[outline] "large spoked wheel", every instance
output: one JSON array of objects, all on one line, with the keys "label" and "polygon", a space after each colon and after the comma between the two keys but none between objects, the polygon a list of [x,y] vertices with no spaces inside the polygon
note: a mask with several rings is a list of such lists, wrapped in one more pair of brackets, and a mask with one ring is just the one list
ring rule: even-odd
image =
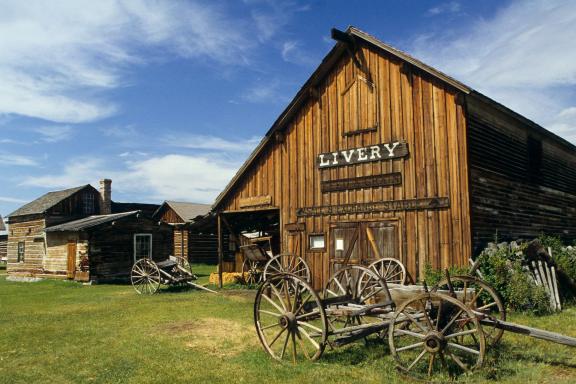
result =
[{"label": "large spoked wheel", "polygon": [[367,267],[372,270],[378,274],[387,283],[398,284],[402,285],[405,284],[406,276],[406,271],[405,267],[399,260],[392,258],[383,258],[374,262]]},{"label": "large spoked wheel", "polygon": [[310,284],[311,278],[310,268],[302,257],[292,254],[280,254],[275,256],[266,263],[263,274],[264,280],[268,280],[272,276],[284,273],[290,273],[298,276]]},{"label": "large spoked wheel", "polygon": [[263,272],[259,262],[248,259],[244,259],[242,270],[244,279],[247,285],[256,285],[262,282],[263,278]]},{"label": "large spoked wheel", "polygon": [[189,262],[186,258],[178,256],[170,256],[174,258],[177,263],[172,269],[172,275],[178,278],[179,284],[183,286],[187,285],[187,281],[195,280],[198,278],[192,273],[192,268]]},{"label": "large spoked wheel", "polygon": [[[485,282],[475,277],[462,275],[464,276],[452,276],[450,279],[458,299],[471,309],[491,316],[502,321],[506,321],[506,310],[502,298],[495,289]],[[488,325],[483,325],[482,328],[486,338],[486,342],[489,347],[496,345],[500,340],[505,331]],[[434,289],[440,291],[449,290],[448,285],[446,280],[441,280]]]},{"label": "large spoked wheel", "polygon": [[281,361],[285,360],[295,362],[307,360],[315,360],[320,357],[324,349],[327,338],[327,330],[326,315],[319,297],[310,285],[299,276],[288,274],[280,274],[271,277],[263,283],[257,291],[254,308],[254,318],[257,334],[266,352],[275,359]]},{"label": "large spoked wheel", "polygon": [[131,282],[135,290],[140,294],[146,294],[151,295],[157,292],[160,286],[161,282],[160,272],[158,267],[155,262],[147,258],[144,258],[139,260],[133,265],[131,273]]},{"label": "large spoked wheel", "polygon": [[[349,296],[349,302],[359,306],[377,304],[389,300],[388,290],[385,282],[377,275],[372,271],[364,267],[354,265],[339,270],[329,279],[324,290],[324,298],[327,299],[345,296]],[[352,316],[332,316],[329,309],[328,318],[328,324],[332,330],[336,330],[363,323],[368,321],[368,317]],[[378,322],[381,320],[373,319]]]},{"label": "large spoked wheel", "polygon": [[480,322],[471,309],[455,298],[442,294],[432,292],[419,295],[407,301],[396,311],[389,329],[389,343],[391,352],[395,359],[399,370],[403,373],[427,382],[444,382],[461,374],[466,373],[482,366],[486,348],[484,335]]}]

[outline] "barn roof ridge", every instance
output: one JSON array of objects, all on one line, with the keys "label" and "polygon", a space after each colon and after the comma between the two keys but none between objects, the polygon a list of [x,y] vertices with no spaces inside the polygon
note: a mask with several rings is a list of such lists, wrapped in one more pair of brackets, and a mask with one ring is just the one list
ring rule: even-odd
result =
[{"label": "barn roof ridge", "polygon": [[190,222],[200,216],[204,216],[209,213],[211,209],[211,205],[209,204],[186,202],[181,201],[165,200],[159,207],[154,214],[153,217],[155,217],[165,205],[168,205],[182,220],[186,222]]},{"label": "barn roof ridge", "polygon": [[22,206],[15,211],[8,215],[9,218],[17,216],[20,216],[36,214],[40,214],[51,208],[65,199],[84,189],[89,187],[94,188],[89,184],[61,190],[48,192],[36,199]]},{"label": "barn roof ridge", "polygon": [[94,215],[50,227],[45,228],[45,232],[77,231],[80,231],[113,221],[135,215],[141,213],[141,211],[137,210],[135,211],[126,212],[101,215]]}]

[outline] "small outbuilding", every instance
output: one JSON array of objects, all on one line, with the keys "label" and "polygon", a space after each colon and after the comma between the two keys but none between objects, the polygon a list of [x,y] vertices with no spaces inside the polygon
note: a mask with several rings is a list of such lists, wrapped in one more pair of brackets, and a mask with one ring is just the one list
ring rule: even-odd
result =
[{"label": "small outbuilding", "polygon": [[1,215],[0,216],[0,263],[5,263],[7,259],[7,247],[8,233],[7,233],[5,224]]},{"label": "small outbuilding", "polygon": [[216,263],[218,255],[217,250],[217,241],[215,216],[210,215],[211,206],[207,204],[191,203],[187,202],[165,201],[157,210],[152,217],[157,220],[169,224],[173,229],[173,255],[185,257],[191,262],[208,263]]},{"label": "small outbuilding", "polygon": [[15,275],[74,279],[79,280],[108,280],[128,277],[132,265],[136,259],[143,257],[152,257],[158,260],[167,259],[172,248],[172,235],[170,226],[153,220],[146,212],[154,212],[159,205],[131,203],[116,203],[111,200],[111,180],[105,179],[100,182],[100,191],[88,185],[48,193],[20,208],[8,216],[9,222],[7,265],[8,274]]}]

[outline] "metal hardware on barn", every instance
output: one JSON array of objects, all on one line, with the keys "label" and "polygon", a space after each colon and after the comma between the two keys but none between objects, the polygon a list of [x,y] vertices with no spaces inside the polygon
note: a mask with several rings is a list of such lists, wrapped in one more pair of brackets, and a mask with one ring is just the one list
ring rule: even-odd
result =
[{"label": "metal hardware on barn", "polygon": [[197,278],[193,273],[189,262],[184,258],[176,256],[171,256],[167,259],[158,263],[149,258],[142,258],[135,262],[131,271],[131,281],[132,285],[138,294],[146,294],[151,295],[157,292],[161,285],[176,286],[180,285],[185,286],[187,285],[214,293],[218,293],[217,292],[194,282]]},{"label": "metal hardware on barn", "polygon": [[367,267],[351,266],[342,268],[331,276],[322,292],[315,291],[308,280],[294,274],[283,272],[269,274],[257,291],[254,306],[254,320],[258,337],[265,351],[276,360],[294,362],[319,359],[326,347],[335,348],[374,335],[387,340],[399,372],[429,382],[442,382],[479,368],[483,365],[488,349],[500,342],[504,330],[574,347],[576,338],[507,322],[505,308],[499,294],[483,280],[475,276],[477,265],[473,265],[468,276],[451,276],[446,269],[445,279],[430,289],[425,285],[404,285],[405,269],[399,262],[381,259]]}]

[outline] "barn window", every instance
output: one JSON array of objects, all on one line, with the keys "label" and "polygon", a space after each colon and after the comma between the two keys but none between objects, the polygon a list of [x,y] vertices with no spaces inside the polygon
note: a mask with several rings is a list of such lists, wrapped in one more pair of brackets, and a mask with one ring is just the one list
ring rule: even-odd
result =
[{"label": "barn window", "polygon": [[142,258],[152,258],[152,234],[134,234],[134,260],[136,261]]},{"label": "barn window", "polygon": [[83,196],[83,213],[86,214],[93,214],[95,211],[95,201],[94,194],[88,193]]},{"label": "barn window", "polygon": [[323,233],[317,233],[315,234],[310,234],[309,237],[309,250],[314,251],[324,251],[325,249],[325,237]]},{"label": "barn window", "polygon": [[375,84],[364,74],[355,74],[348,84],[344,88],[341,94],[341,120],[344,124],[343,129],[343,135],[348,136],[377,130],[378,126],[378,94]]},{"label": "barn window", "polygon": [[24,262],[25,260],[25,242],[18,242],[17,257],[17,261],[20,262]]}]

